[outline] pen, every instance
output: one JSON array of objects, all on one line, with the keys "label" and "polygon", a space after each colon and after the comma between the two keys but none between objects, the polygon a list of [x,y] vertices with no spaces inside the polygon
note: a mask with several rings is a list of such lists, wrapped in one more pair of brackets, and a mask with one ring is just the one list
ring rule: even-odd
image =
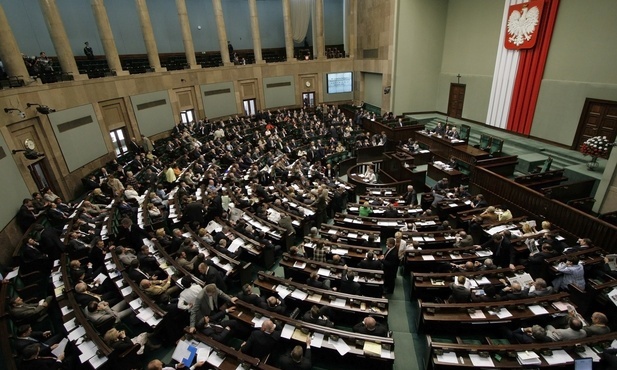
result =
[{"label": "pen", "polygon": [[464,361],[462,356],[459,356],[459,360],[461,364],[464,364]]}]

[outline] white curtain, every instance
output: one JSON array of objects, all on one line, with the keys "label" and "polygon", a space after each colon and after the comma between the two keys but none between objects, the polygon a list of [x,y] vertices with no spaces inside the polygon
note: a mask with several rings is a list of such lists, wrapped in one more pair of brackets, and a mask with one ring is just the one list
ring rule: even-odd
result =
[{"label": "white curtain", "polygon": [[296,43],[300,43],[306,38],[308,27],[311,17],[311,12],[313,0],[290,0],[290,4],[291,20],[293,35],[293,41]]}]

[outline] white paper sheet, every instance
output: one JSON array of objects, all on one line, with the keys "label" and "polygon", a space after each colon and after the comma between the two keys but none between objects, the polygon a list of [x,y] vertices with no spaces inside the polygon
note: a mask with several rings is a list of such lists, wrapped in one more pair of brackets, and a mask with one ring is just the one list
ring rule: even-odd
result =
[{"label": "white paper sheet", "polygon": [[203,361],[207,361],[212,349],[208,346],[204,345],[204,347],[201,347],[197,349],[196,357],[196,361],[199,362]]},{"label": "white paper sheet", "polygon": [[294,332],[295,328],[295,327],[289,324],[285,324],[283,328],[281,333],[281,337],[286,339],[290,339]]},{"label": "white paper sheet", "polygon": [[345,341],[339,338],[340,339],[336,341],[332,341],[329,337],[328,342],[328,343],[335,347],[335,348],[339,353],[342,357],[343,356],[349,352],[350,348]]},{"label": "white paper sheet", "polygon": [[469,354],[469,357],[473,365],[477,367],[495,367],[491,357],[482,357],[476,354]]},{"label": "white paper sheet", "polygon": [[564,350],[553,350],[551,356],[547,356],[543,354],[542,356],[546,362],[550,365],[562,364],[565,363],[569,362],[573,362],[575,360]]},{"label": "white paper sheet", "polygon": [[318,275],[322,276],[326,276],[326,277],[330,276],[330,270],[327,268],[319,268],[318,272],[317,270]]},{"label": "white paper sheet", "polygon": [[219,357],[216,351],[212,351],[210,355],[207,360],[207,362],[215,367],[220,367],[220,366],[223,362],[226,359],[224,358]]},{"label": "white paper sheet", "polygon": [[66,345],[67,345],[68,341],[68,339],[67,338],[63,338],[56,348],[52,350],[52,353],[56,356],[60,355],[60,354],[64,353]]},{"label": "white paper sheet", "polygon": [[324,336],[324,334],[320,333],[313,333],[311,340],[311,347],[320,348],[322,347]]},{"label": "white paper sheet", "polygon": [[68,338],[71,341],[77,340],[79,338],[85,335],[86,333],[85,328],[80,326],[81,327],[78,327],[73,331],[69,333]]},{"label": "white paper sheet", "polygon": [[460,363],[458,358],[455,352],[445,352],[441,355],[437,355],[437,360],[440,362],[445,363],[458,364]]},{"label": "white paper sheet", "polygon": [[535,315],[549,314],[548,313],[548,311],[543,307],[539,305],[532,305],[528,307],[534,314]]},{"label": "white paper sheet", "polygon": [[262,316],[261,318],[253,317],[253,319],[251,320],[256,328],[261,328],[261,325],[269,318]]},{"label": "white paper sheet", "polygon": [[308,296],[308,294],[298,289],[296,289],[291,293],[291,297],[302,300],[305,300]]}]

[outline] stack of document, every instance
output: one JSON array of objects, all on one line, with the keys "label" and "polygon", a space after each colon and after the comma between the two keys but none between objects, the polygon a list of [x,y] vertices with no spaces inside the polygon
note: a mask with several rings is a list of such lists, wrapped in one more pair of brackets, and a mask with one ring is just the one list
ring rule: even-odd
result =
[{"label": "stack of document", "polygon": [[518,362],[522,365],[538,365],[542,363],[540,359],[539,355],[532,351],[520,351],[522,352],[517,352],[517,358]]}]

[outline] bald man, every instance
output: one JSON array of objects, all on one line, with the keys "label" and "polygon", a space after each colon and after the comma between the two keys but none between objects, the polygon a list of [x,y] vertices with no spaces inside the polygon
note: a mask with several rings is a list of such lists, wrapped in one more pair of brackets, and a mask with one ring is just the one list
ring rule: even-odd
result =
[{"label": "bald man", "polygon": [[353,327],[353,331],[362,334],[377,336],[383,337],[387,337],[388,331],[387,327],[383,324],[379,323],[371,316],[367,316],[363,321],[357,324]]},{"label": "bald man", "polygon": [[267,319],[262,325],[260,330],[254,330],[250,335],[246,342],[243,343],[241,347],[241,352],[253,357],[259,358],[261,359],[270,353],[276,345],[280,338],[281,332],[271,320]]}]

